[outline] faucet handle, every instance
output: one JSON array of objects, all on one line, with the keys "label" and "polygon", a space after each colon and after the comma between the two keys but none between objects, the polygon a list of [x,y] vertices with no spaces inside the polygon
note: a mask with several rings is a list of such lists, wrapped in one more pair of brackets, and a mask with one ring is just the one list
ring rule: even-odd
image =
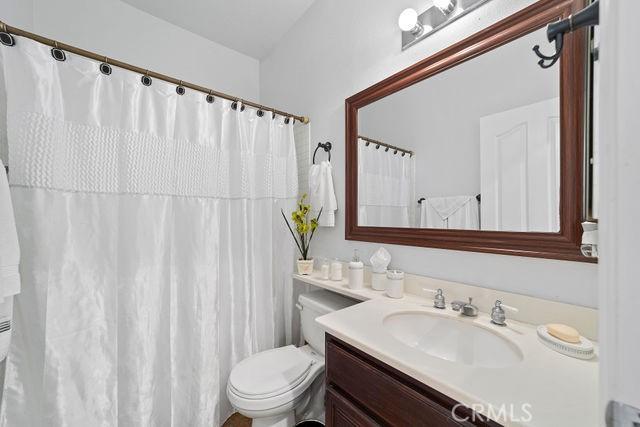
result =
[{"label": "faucet handle", "polygon": [[519,312],[519,309],[515,307],[504,304],[501,300],[496,300],[496,306],[498,306],[502,307],[502,308],[516,313]]},{"label": "faucet handle", "polygon": [[516,308],[508,305],[503,304],[501,300],[496,300],[495,305],[492,310],[491,315],[491,322],[497,325],[502,326],[506,326],[506,315],[504,310],[506,309],[513,312],[517,312],[520,311]]},{"label": "faucet handle", "polygon": [[444,297],[442,289],[433,290],[431,289],[426,288],[422,288],[423,291],[429,292],[433,294],[435,294],[433,301],[433,306],[436,308],[441,309],[445,309],[446,307],[445,297]]}]

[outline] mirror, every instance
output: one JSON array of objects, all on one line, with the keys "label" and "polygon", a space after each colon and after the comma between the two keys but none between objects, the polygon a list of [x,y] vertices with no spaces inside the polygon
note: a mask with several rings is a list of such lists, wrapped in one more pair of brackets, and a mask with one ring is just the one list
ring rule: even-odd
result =
[{"label": "mirror", "polygon": [[560,61],[548,69],[540,68],[532,51],[532,46],[551,47],[546,37],[546,25],[581,9],[584,1],[545,0],[534,4],[486,29],[386,79],[346,100],[347,154],[347,239],[586,261],[579,251],[583,213],[583,191],[586,39],[584,31],[575,31],[567,36]]},{"label": "mirror", "polygon": [[531,46],[546,44],[545,29],[540,29],[372,103],[358,111],[358,226],[538,232],[559,232],[559,63],[547,70],[540,68],[531,56]]}]

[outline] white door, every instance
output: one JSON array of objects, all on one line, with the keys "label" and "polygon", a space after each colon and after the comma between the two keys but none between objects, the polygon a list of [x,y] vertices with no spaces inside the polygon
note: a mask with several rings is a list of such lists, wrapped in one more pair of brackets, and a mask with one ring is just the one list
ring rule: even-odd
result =
[{"label": "white door", "polygon": [[530,231],[559,232],[559,99],[555,98],[483,117],[480,120],[481,154],[481,229],[503,231]]},{"label": "white door", "polygon": [[602,0],[600,4],[601,11],[600,67],[599,86],[596,94],[598,131],[597,136],[600,148],[600,202],[599,227],[600,236],[598,273],[599,277],[599,293],[600,393],[603,415],[598,422],[604,425],[604,410],[609,408],[607,426],[630,427],[640,425],[640,329],[639,325],[640,291],[640,229],[637,224],[640,211],[640,80],[637,73],[640,68],[640,50],[638,46],[640,31],[638,20],[640,13],[640,1]]}]

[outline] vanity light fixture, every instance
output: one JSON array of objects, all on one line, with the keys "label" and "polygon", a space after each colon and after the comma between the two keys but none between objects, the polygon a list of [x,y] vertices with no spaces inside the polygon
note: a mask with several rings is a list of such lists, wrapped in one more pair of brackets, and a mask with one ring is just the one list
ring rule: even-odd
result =
[{"label": "vanity light fixture", "polygon": [[402,51],[415,44],[454,21],[489,1],[490,0],[465,0],[463,3],[458,0],[431,0],[433,4],[420,14],[414,9],[410,8],[405,10],[399,15],[398,24],[402,32]]}]

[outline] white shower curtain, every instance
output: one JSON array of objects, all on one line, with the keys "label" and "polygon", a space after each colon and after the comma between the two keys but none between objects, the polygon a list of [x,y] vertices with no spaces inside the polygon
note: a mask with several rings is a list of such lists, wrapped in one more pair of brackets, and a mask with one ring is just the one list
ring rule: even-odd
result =
[{"label": "white shower curtain", "polygon": [[358,226],[398,227],[413,227],[416,200],[414,194],[414,158],[408,155],[402,156],[401,152],[396,153],[392,150],[386,151],[384,147],[376,148],[376,144],[370,142],[368,146],[366,140],[358,139]]},{"label": "white shower curtain", "polygon": [[177,95],[175,86],[156,80],[150,87],[142,86],[139,75],[113,67],[113,75],[101,75],[97,63],[69,53],[66,62],[55,62],[46,46],[18,37],[16,47],[0,46],[7,114],[8,154],[12,191],[22,252],[22,293],[15,299],[14,332],[7,364],[0,419],[4,426],[219,426],[232,411],[225,394],[227,376],[235,363],[252,353],[290,342],[291,275],[294,252],[278,210],[292,208],[297,194],[297,176],[292,124],[285,124],[282,117],[258,116],[252,108],[232,110],[230,102],[221,99],[209,104],[202,93],[187,90],[184,96]]}]

